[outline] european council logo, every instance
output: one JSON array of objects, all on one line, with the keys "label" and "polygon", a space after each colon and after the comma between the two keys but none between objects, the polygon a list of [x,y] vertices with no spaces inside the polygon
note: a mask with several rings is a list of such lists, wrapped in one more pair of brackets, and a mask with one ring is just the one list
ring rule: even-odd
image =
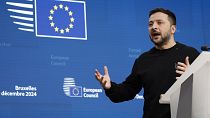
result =
[{"label": "european council logo", "polygon": [[34,32],[37,37],[58,38],[72,39],[76,39],[87,40],[86,13],[86,8],[85,1],[60,0],[25,0],[25,2],[23,3],[11,2],[6,2],[7,5],[12,6],[10,7],[14,9],[8,9],[11,13],[10,17],[14,19],[13,23],[19,26],[18,29],[23,31]]},{"label": "european council logo", "polygon": [[68,77],[64,78],[63,90],[66,96],[71,97],[82,97],[82,87],[81,86],[77,86],[76,87],[74,78],[73,78]]}]

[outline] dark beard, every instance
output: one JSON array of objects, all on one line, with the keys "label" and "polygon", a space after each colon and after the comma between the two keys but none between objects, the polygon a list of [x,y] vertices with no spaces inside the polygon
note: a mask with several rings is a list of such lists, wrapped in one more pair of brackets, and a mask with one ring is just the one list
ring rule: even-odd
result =
[{"label": "dark beard", "polygon": [[157,47],[161,47],[167,43],[170,39],[170,34],[168,32],[167,36],[163,37],[160,42],[154,42],[153,39],[152,40],[151,36],[149,36],[151,41],[153,42],[153,44],[157,46]]}]

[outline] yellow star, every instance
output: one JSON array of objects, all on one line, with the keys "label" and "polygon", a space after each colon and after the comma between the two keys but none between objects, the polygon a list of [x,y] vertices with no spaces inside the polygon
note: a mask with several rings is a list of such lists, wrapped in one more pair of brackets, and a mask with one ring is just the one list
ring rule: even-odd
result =
[{"label": "yellow star", "polygon": [[68,26],[72,29],[74,25],[72,24],[71,24]]},{"label": "yellow star", "polygon": [[54,10],[52,8],[50,11],[50,14],[54,14]]},{"label": "yellow star", "polygon": [[55,23],[53,22],[50,23],[51,27],[54,27]]},{"label": "yellow star", "polygon": [[63,5],[61,4],[59,5],[60,9],[63,9]]},{"label": "yellow star", "polygon": [[49,20],[53,20],[53,17],[51,15],[47,18],[49,18]]},{"label": "yellow star", "polygon": [[66,10],[64,11],[68,11],[69,9],[67,5],[64,9]]},{"label": "yellow star", "polygon": [[69,21],[74,22],[75,19],[73,17],[69,19],[71,20]]},{"label": "yellow star", "polygon": [[73,14],[73,12],[71,10],[69,13],[69,16],[72,16]]},{"label": "yellow star", "polygon": [[54,10],[57,10],[58,8],[58,6],[56,4],[54,7]]},{"label": "yellow star", "polygon": [[59,28],[57,27],[54,28],[55,32],[58,32]]},{"label": "yellow star", "polygon": [[68,32],[71,30],[68,28],[66,28],[65,31]]},{"label": "yellow star", "polygon": [[62,28],[60,31],[61,34],[64,34],[64,30]]}]

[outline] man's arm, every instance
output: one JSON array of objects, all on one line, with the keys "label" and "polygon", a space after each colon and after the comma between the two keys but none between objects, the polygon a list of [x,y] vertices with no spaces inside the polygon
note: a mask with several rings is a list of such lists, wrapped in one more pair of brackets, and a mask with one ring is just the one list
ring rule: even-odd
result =
[{"label": "man's arm", "polygon": [[136,61],[135,63],[131,73],[126,79],[125,81],[120,84],[117,84],[111,81],[110,77],[108,73],[108,69],[105,65],[104,68],[104,73],[106,74],[102,75],[96,68],[95,72],[95,76],[97,80],[98,80],[101,85],[105,90],[106,95],[108,96],[111,101],[116,103],[119,102],[127,101],[133,99],[136,95],[140,91],[142,87],[142,83],[141,83],[139,78],[137,76]]}]

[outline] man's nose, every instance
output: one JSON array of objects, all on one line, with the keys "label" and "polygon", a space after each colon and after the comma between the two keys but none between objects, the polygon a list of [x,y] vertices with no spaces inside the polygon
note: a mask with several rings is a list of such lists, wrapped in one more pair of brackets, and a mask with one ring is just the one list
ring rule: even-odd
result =
[{"label": "man's nose", "polygon": [[158,27],[157,23],[153,23],[152,28],[153,29],[157,29]]}]

